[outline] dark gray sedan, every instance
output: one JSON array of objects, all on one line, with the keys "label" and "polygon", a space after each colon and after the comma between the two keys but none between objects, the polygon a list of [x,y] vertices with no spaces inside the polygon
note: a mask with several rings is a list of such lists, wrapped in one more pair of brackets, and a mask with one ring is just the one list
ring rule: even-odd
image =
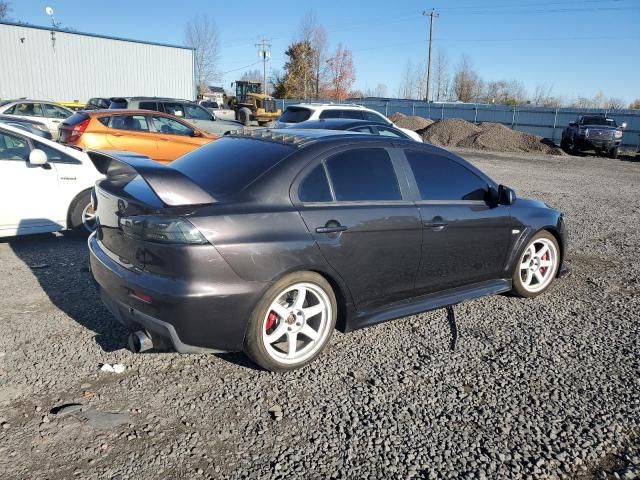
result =
[{"label": "dark gray sedan", "polygon": [[89,240],[91,268],[103,300],[114,316],[134,331],[129,341],[136,352],[155,346],[170,346],[183,353],[209,351],[243,351],[265,369],[279,371],[298,368],[314,360],[326,346],[335,328],[347,331],[505,291],[529,298],[546,291],[560,272],[565,252],[565,228],[562,214],[539,201],[520,198],[456,155],[435,146],[400,139],[336,131],[282,129],[227,136],[200,148],[166,166],[135,155],[89,152],[96,166],[107,178],[97,183],[94,196],[99,226]]}]

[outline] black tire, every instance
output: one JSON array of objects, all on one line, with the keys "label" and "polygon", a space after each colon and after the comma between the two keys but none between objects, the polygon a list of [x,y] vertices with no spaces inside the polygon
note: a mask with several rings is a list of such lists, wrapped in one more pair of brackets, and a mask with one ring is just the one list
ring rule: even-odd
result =
[{"label": "black tire", "polygon": [[251,112],[248,108],[244,107],[238,111],[238,121],[242,123],[245,126],[250,126],[251,120]]},{"label": "black tire", "polygon": [[91,233],[95,228],[95,222],[93,223],[91,228],[82,220],[86,209],[91,208],[91,191],[88,190],[78,195],[73,201],[69,211],[69,228],[75,232],[87,234]]},{"label": "black tire", "polygon": [[[272,285],[263,296],[254,309],[250,319],[245,337],[244,348],[245,353],[258,365],[266,370],[274,372],[282,372],[300,368],[315,360],[323,351],[328,343],[335,328],[337,313],[337,304],[335,295],[329,283],[320,275],[314,272],[302,271],[287,275]],[[314,352],[309,357],[294,363],[287,363],[276,360],[268,351],[263,338],[263,329],[266,333],[269,310],[272,304],[288,288],[301,283],[310,284],[324,292],[331,308],[331,312],[327,312],[326,319],[320,338],[310,351]]]},{"label": "black tire", "polygon": [[569,145],[564,136],[563,136],[561,140],[560,147],[566,152],[568,152],[569,148]]},{"label": "black tire", "polygon": [[609,154],[610,158],[615,159],[617,159],[619,154],[619,148],[617,147],[613,147],[609,152]]},{"label": "black tire", "polygon": [[[547,291],[552,284],[557,275],[560,265],[561,252],[557,240],[550,232],[544,230],[535,234],[527,243],[518,256],[513,269],[512,278],[512,292],[514,295],[526,298],[533,298]],[[539,290],[532,291],[532,288],[526,286],[522,278],[521,265],[530,246],[538,241],[539,239],[552,245],[555,250],[555,262],[550,266],[551,270],[548,277],[549,279],[545,286]]]}]

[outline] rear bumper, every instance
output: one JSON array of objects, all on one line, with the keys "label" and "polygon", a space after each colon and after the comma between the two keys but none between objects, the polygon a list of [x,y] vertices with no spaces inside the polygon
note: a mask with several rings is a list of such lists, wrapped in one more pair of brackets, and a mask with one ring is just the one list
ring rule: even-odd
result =
[{"label": "rear bumper", "polygon": [[[194,280],[188,281],[168,277],[133,268],[127,268],[116,260],[110,252],[106,251],[93,233],[88,240],[91,270],[98,287],[102,301],[120,323],[132,330],[146,330],[154,337],[160,337],[181,353],[193,353],[211,351],[242,351],[246,327],[254,307],[269,284],[245,281],[239,278],[221,258],[218,262],[214,246],[195,254],[189,261],[203,263],[203,253],[211,269],[211,281]],[[150,297],[151,301],[146,302],[137,297],[135,293]]]}]

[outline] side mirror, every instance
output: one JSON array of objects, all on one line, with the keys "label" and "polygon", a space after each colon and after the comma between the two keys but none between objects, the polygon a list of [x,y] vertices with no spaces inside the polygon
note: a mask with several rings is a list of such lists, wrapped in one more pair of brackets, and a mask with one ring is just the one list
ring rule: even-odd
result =
[{"label": "side mirror", "polygon": [[35,149],[30,152],[28,160],[30,164],[35,165],[43,165],[47,164],[48,160],[47,155],[43,150]]},{"label": "side mirror", "polygon": [[498,194],[498,200],[499,204],[504,205],[512,205],[516,200],[516,194],[514,190],[510,188],[503,185],[499,185]]},{"label": "side mirror", "polygon": [[202,133],[198,131],[194,131],[196,130],[192,131],[191,136],[192,137],[202,137]]},{"label": "side mirror", "polygon": [[627,124],[628,123],[624,122],[619,126],[623,129],[626,129],[627,128]]}]

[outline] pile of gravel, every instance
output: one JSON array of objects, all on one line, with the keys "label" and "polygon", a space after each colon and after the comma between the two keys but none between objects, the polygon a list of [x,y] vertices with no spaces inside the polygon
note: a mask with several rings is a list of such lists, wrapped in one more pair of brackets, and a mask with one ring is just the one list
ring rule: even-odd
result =
[{"label": "pile of gravel", "polygon": [[563,151],[552,143],[539,136],[517,131],[498,123],[485,122],[477,125],[461,119],[445,119],[434,123],[422,132],[423,140],[429,143],[449,147],[458,147],[499,152],[516,152],[539,153],[554,155],[564,155]]},{"label": "pile of gravel", "polygon": [[402,113],[398,112],[396,112],[387,117],[389,118],[388,119],[394,123],[395,123],[402,119],[406,117],[406,115]]},{"label": "pile of gravel", "polygon": [[392,120],[396,126],[414,131],[422,132],[422,131],[433,123],[433,121],[419,116],[409,116],[403,115],[402,117],[398,117],[397,120]]}]

